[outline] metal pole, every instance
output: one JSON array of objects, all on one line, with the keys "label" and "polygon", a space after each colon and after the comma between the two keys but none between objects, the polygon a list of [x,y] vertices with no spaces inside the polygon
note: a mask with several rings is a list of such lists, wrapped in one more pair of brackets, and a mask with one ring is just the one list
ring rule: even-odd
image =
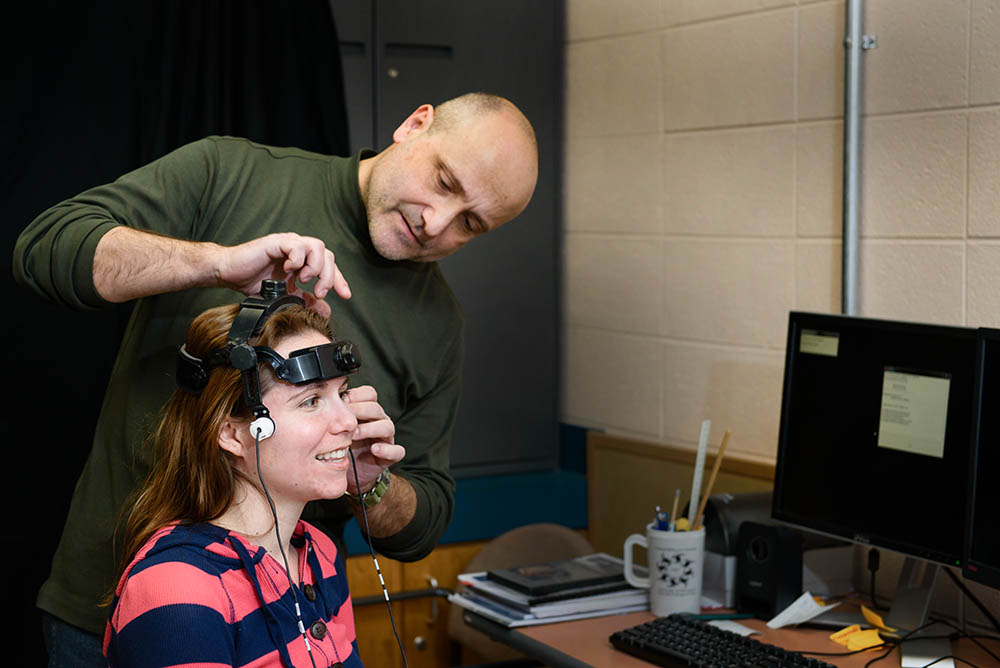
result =
[{"label": "metal pole", "polygon": [[842,313],[849,315],[858,315],[859,233],[858,204],[860,85],[862,42],[862,26],[863,0],[847,0],[846,7],[845,66],[845,100],[843,142],[843,222],[842,245]]}]

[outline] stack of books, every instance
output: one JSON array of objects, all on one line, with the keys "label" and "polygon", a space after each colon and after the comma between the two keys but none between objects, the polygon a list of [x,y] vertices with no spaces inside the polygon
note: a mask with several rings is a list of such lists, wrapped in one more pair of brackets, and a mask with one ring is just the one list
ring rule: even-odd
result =
[{"label": "stack of books", "polygon": [[533,625],[645,610],[649,609],[648,589],[633,588],[624,580],[622,559],[603,553],[597,553],[571,559],[521,567],[463,574],[459,575],[460,590],[448,597],[451,602],[509,627]]}]

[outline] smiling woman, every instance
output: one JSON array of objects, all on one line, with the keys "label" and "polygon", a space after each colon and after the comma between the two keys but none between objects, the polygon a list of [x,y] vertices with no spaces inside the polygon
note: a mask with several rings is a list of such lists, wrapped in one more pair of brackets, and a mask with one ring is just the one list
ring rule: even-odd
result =
[{"label": "smiling woman", "polygon": [[[193,665],[261,666],[362,665],[357,652],[352,608],[342,561],[331,539],[299,519],[306,502],[343,496],[351,463],[348,454],[359,421],[351,409],[347,375],[360,366],[351,343],[334,341],[326,319],[299,304],[283,302],[272,314],[270,306],[247,327],[244,340],[235,334],[248,310],[236,304],[209,309],[195,319],[179,352],[178,389],[171,398],[153,438],[157,459],[147,480],[134,494],[123,524],[124,557],[103,645],[110,666]],[[249,351],[250,363],[240,364],[240,353]]]}]

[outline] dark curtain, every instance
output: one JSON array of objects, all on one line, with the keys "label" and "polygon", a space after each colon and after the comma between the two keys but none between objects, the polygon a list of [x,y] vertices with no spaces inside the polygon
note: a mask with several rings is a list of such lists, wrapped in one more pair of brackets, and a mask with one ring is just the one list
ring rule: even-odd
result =
[{"label": "dark curtain", "polygon": [[293,146],[330,154],[349,154],[343,84],[336,32],[327,0],[284,3],[246,0],[70,3],[43,0],[9,6],[3,48],[4,88],[0,140],[4,158],[0,188],[3,215],[6,285],[4,341],[9,385],[4,424],[7,458],[3,468],[4,509],[10,521],[2,532],[5,571],[15,590],[16,629],[7,629],[27,648],[22,665],[44,665],[39,615],[33,604],[38,588],[48,572],[75,482],[86,459],[103,394],[128,312],[128,306],[81,314],[46,304],[12,282],[11,261],[16,236],[42,210],[89,187],[109,181],[185,143],[210,134],[240,135],[267,144]]}]

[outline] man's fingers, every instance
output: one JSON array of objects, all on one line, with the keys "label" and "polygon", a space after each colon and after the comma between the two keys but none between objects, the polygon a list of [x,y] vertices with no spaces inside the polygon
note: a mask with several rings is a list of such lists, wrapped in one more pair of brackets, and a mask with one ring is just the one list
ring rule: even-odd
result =
[{"label": "man's fingers", "polygon": [[354,441],[374,439],[391,443],[394,439],[395,429],[394,424],[387,418],[385,419],[359,423],[359,424],[354,436]]},{"label": "man's fingers", "polygon": [[349,285],[337,266],[333,252],[326,248],[318,239],[302,238],[294,253],[290,252],[284,266],[286,271],[296,273],[300,282],[305,283],[317,279],[312,287],[314,295],[319,299],[324,299],[332,288],[337,295],[344,299],[350,299],[351,293]]},{"label": "man's fingers", "polygon": [[344,299],[349,299],[351,295],[350,287],[342,274],[336,264],[334,254],[327,249],[324,249],[324,260],[316,281],[313,287],[316,297],[325,298],[331,287],[337,295]]},{"label": "man's fingers", "polygon": [[352,399],[349,406],[351,411],[359,421],[372,421],[384,419],[389,419],[381,405],[373,401],[368,401],[360,402]]},{"label": "man's fingers", "polygon": [[377,392],[373,386],[369,385],[364,385],[349,389],[348,395],[352,404],[369,401],[377,401]]},{"label": "man's fingers", "polygon": [[387,466],[400,461],[405,457],[405,448],[398,444],[380,442],[374,443],[371,447],[371,453]]},{"label": "man's fingers", "polygon": [[298,289],[291,294],[296,294],[305,300],[305,305],[310,308],[323,317],[329,319],[332,313],[330,305],[323,299],[317,297],[311,293]]}]

